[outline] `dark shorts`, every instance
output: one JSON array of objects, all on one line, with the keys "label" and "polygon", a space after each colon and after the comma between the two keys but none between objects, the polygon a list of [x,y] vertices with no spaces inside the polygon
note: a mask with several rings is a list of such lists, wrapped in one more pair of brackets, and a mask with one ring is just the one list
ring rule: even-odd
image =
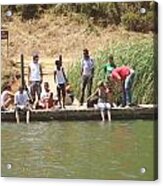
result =
[{"label": "dark shorts", "polygon": [[30,86],[30,92],[32,96],[36,94],[35,93],[36,91],[39,96],[41,93],[41,82],[37,81],[33,82],[32,82]]},{"label": "dark shorts", "polygon": [[62,91],[62,95],[65,96],[66,95],[66,91],[65,88],[66,88],[65,84],[61,84],[57,85],[57,93],[59,96]]}]

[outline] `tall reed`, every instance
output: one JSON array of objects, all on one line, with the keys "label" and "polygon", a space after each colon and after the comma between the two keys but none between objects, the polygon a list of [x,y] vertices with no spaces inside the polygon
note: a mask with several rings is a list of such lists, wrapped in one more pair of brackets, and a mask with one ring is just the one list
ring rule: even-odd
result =
[{"label": "tall reed", "polygon": [[[155,71],[156,71],[157,67],[157,63],[155,59],[155,51],[154,44],[152,36],[151,39],[144,37],[144,38],[132,40],[127,42],[122,41],[109,43],[107,48],[105,50],[101,51],[97,51],[97,55],[94,57],[95,61],[95,74],[93,84],[93,88],[94,90],[96,86],[98,81],[104,79],[103,65],[108,62],[108,56],[109,54],[113,54],[116,65],[119,66],[125,65],[129,66],[135,70],[136,74],[135,81],[133,89],[133,99],[135,103],[150,104],[155,103],[154,91],[155,83],[155,79],[157,75]],[[80,73],[80,60],[77,61],[77,62],[68,69],[68,77],[71,84],[75,91],[77,98],[79,98],[80,94],[80,86],[81,82]]]}]

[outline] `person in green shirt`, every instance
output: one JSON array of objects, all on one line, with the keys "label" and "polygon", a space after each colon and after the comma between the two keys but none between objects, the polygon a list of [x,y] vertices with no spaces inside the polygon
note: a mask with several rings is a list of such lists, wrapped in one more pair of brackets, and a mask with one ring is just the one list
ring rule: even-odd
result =
[{"label": "person in green shirt", "polygon": [[108,61],[108,63],[104,65],[103,70],[104,68],[104,80],[108,81],[106,80],[108,80],[108,76],[112,73],[112,70],[116,68],[116,64],[115,66],[113,55],[110,55]]}]

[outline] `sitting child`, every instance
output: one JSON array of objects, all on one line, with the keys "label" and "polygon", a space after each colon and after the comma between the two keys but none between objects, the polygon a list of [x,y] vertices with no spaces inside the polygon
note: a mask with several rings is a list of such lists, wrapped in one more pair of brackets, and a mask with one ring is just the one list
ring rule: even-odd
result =
[{"label": "sitting child", "polygon": [[26,112],[26,123],[29,123],[29,119],[30,115],[29,117],[30,112],[29,103],[29,98],[26,91],[22,88],[24,87],[19,87],[19,89],[15,94],[15,98],[14,103],[16,108],[15,109],[15,115],[17,123],[21,122],[20,121],[19,114],[20,111]]},{"label": "sitting child", "polygon": [[54,105],[53,94],[50,90],[48,82],[45,82],[44,85],[44,89],[41,94],[41,100],[39,104],[39,106],[43,109],[49,109],[53,107]]},{"label": "sitting child", "polygon": [[65,104],[68,105],[72,105],[74,101],[74,93],[72,88],[70,84],[68,83],[67,82],[66,89],[66,97]]},{"label": "sitting child", "polygon": [[10,105],[14,103],[14,95],[11,90],[11,86],[8,84],[7,84],[4,89],[1,95],[1,110],[3,111],[8,110]]},{"label": "sitting child", "polygon": [[[105,121],[105,110],[107,111],[108,121],[111,121],[111,114],[110,112],[111,106],[110,102],[111,92],[108,86],[108,85],[101,81],[98,83],[98,87],[94,93],[89,97],[87,101],[94,100],[94,104],[96,101],[97,105],[97,106],[100,110],[101,117],[102,121]],[[88,103],[90,104],[89,101]]]}]

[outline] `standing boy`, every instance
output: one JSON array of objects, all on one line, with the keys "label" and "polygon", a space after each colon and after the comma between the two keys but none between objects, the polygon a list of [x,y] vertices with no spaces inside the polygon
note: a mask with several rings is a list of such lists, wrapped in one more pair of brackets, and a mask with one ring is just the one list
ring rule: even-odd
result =
[{"label": "standing boy", "polygon": [[[63,68],[60,60],[56,60],[55,63],[56,66],[54,72],[54,80],[56,84],[57,88],[57,93],[58,101],[61,109],[62,107],[65,108],[65,104],[66,90],[66,84],[67,80],[66,75],[64,71],[64,68]],[[61,93],[62,95],[62,105],[61,102]]]},{"label": "standing boy", "polygon": [[43,80],[42,66],[41,65],[38,61],[39,61],[39,57],[36,53],[34,56],[33,54],[33,60],[30,64],[28,68],[28,80],[30,87],[30,93],[32,97],[33,103],[36,101],[36,95],[37,93],[38,102],[40,101],[41,89],[41,84]]},{"label": "standing boy", "polygon": [[106,82],[108,80],[108,76],[112,73],[113,69],[117,68],[116,67],[115,62],[114,64],[114,59],[113,55],[110,55],[108,61],[104,66],[103,69],[104,67],[104,78]]},{"label": "standing boy", "polygon": [[81,62],[81,73],[82,85],[81,92],[80,105],[83,105],[85,92],[85,88],[87,87],[87,97],[89,97],[91,95],[92,85],[94,73],[94,60],[89,56],[89,52],[88,49],[84,49],[83,52],[83,58]]}]

